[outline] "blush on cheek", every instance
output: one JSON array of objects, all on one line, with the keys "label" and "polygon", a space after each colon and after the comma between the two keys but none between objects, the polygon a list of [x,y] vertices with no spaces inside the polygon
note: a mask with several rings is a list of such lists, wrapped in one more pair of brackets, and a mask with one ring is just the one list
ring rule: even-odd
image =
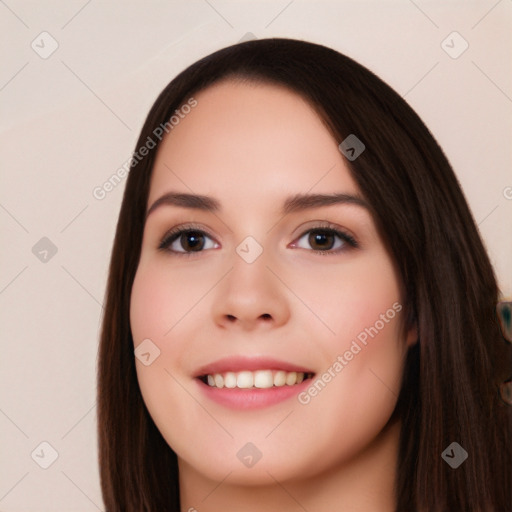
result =
[{"label": "blush on cheek", "polygon": [[367,258],[361,258],[346,278],[342,276],[332,279],[336,283],[343,283],[342,290],[337,286],[330,290],[324,311],[328,311],[329,315],[325,319],[326,323],[331,326],[334,331],[350,344],[353,339],[358,339],[363,343],[370,340],[383,330],[387,331],[394,319],[400,317],[400,312],[393,307],[395,303],[399,304],[400,293],[390,260],[386,259],[377,266]]},{"label": "blush on cheek", "polygon": [[339,333],[337,345],[341,351],[349,350],[358,351],[358,345],[362,350],[369,346],[382,345],[382,339],[390,336],[395,339],[399,336],[398,327],[402,315],[392,305],[400,306],[400,303],[396,300],[396,296],[392,297],[387,294],[384,298],[376,296],[355,297],[349,302],[338,307],[342,314],[338,313],[333,331]]},{"label": "blush on cheek", "polygon": [[[155,271],[137,272],[132,288],[130,308],[130,320],[134,341],[148,337],[164,337],[184,313],[184,300],[172,291],[174,287],[168,286],[164,280]],[[177,289],[183,290],[179,284]]]},{"label": "blush on cheek", "polygon": [[376,386],[386,393],[391,389],[391,394],[398,394],[406,349],[406,345],[399,332],[400,320],[397,315],[393,315],[394,310],[385,309],[384,316],[379,317],[366,327],[361,329],[353,336],[340,342],[335,361],[333,359],[332,371],[337,372],[345,378],[356,389],[361,390],[368,386]]}]

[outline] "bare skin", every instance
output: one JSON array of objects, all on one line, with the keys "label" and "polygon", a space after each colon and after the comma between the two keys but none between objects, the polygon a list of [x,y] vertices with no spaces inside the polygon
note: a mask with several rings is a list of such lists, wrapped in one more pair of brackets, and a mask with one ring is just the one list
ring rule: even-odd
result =
[{"label": "bare skin", "polygon": [[[282,87],[222,82],[195,95],[197,106],[164,138],[155,161],[147,208],[169,191],[214,197],[221,207],[214,212],[161,203],[147,216],[140,260],[131,295],[131,325],[135,348],[148,338],[161,352],[149,367],[136,360],[138,380],[143,397],[155,424],[178,456],[182,511],[324,511],[341,510],[382,512],[395,510],[394,486],[400,425],[389,421],[397,401],[406,351],[416,341],[416,331],[402,332],[402,286],[391,258],[366,206],[351,201],[282,213],[284,201],[295,194],[345,194],[365,201],[349,172],[338,145],[313,109],[300,97]],[[196,375],[199,369],[220,359],[233,356],[268,357],[310,370],[315,375],[301,392],[279,402],[254,409],[231,407],[211,399]],[[183,235],[159,248],[167,232],[174,227],[195,230],[194,239]],[[238,452],[250,442],[262,455],[250,468]],[[241,256],[254,254],[258,247],[263,251],[250,264]],[[373,326],[372,337],[364,330]],[[324,381],[313,390],[317,379]]]}]

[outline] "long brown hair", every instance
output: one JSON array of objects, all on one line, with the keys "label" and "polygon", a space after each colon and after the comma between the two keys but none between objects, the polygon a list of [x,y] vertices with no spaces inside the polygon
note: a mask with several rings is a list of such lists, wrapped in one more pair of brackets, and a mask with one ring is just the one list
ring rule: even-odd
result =
[{"label": "long brown hair", "polygon": [[[410,106],[392,89],[369,70],[333,49],[302,41],[278,38],[248,41],[218,51],[194,63],[172,80],[155,101],[143,126],[136,148],[144,146],[150,137],[157,144],[144,157],[133,160],[125,188],[110,263],[98,359],[98,432],[101,487],[107,511],[163,512],[180,510],[177,457],[158,431],[146,408],[138,386],[129,317],[131,290],[140,255],[151,173],[158,145],[157,128],[167,123],[175,111],[196,92],[223,79],[251,80],[282,85],[299,94],[314,107],[338,143],[354,133],[367,147],[355,161],[346,161],[355,181],[372,206],[374,218],[391,252],[405,287],[405,310],[410,325],[416,324],[420,341],[409,350],[396,412],[402,421],[396,491],[398,511],[442,511],[501,512],[510,509],[512,501],[512,408],[499,399],[499,387],[512,367],[512,352],[501,334],[495,308],[500,295],[496,279],[474,221],[453,170],[435,139]],[[467,461],[454,470],[440,456],[453,441],[459,443],[468,453]]]}]

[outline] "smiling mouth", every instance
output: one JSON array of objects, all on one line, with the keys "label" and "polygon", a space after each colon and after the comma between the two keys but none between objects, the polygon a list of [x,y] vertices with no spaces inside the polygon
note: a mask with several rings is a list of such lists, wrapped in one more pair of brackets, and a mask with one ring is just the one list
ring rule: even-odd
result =
[{"label": "smiling mouth", "polygon": [[267,389],[277,387],[293,386],[301,383],[305,380],[313,378],[314,373],[297,372],[291,371],[262,369],[254,371],[227,372],[208,374],[198,377],[202,382],[212,388],[243,389]]}]

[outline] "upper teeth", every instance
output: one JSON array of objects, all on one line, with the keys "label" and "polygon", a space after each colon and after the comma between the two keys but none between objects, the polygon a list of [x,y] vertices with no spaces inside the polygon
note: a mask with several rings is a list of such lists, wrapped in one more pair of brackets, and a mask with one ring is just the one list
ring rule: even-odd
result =
[{"label": "upper teeth", "polygon": [[259,370],[255,371],[228,372],[211,374],[207,375],[207,382],[209,386],[220,388],[241,388],[245,389],[254,387],[257,388],[270,388],[274,386],[281,387],[287,385],[289,386],[301,383],[306,375],[302,372],[288,372],[280,370]]}]

